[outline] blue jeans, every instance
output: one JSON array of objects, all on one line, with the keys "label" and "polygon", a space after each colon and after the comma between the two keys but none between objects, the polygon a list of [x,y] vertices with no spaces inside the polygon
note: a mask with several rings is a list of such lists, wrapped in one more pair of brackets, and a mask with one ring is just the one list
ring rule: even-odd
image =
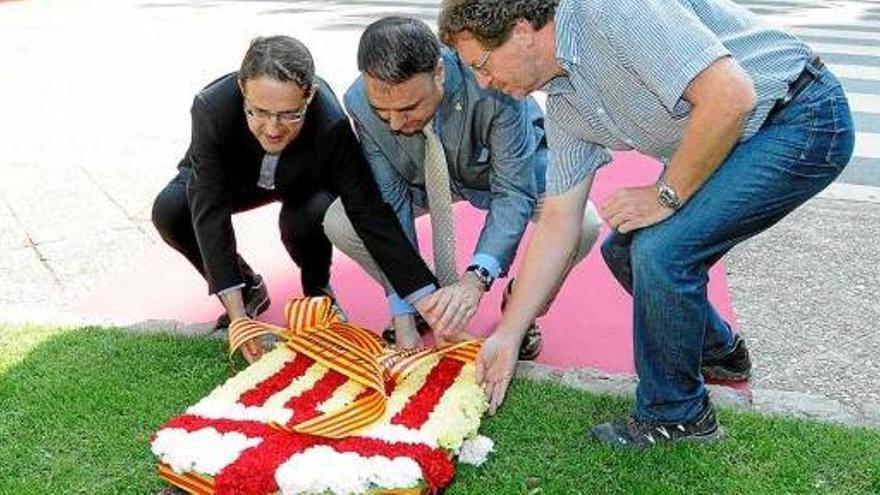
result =
[{"label": "blue jeans", "polygon": [[708,269],[732,247],[771,226],[828,185],[840,174],[852,155],[854,144],[854,130],[847,99],[837,79],[828,70],[817,71],[810,68],[817,78],[790,104],[767,120],[760,131],[748,140],[737,145],[705,184],[680,210],[663,222],[627,235],[613,233],[602,246],[603,257],[618,281],[633,297],[634,354],[638,377],[636,417],[642,420],[669,423],[685,422],[697,416],[707,394],[701,373],[701,359],[725,355],[732,350],[733,332],[707,299]]}]

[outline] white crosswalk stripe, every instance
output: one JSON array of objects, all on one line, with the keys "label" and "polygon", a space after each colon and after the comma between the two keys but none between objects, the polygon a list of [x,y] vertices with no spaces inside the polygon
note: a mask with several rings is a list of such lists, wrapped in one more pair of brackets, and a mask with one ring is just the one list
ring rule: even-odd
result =
[{"label": "white crosswalk stripe", "polygon": [[835,191],[857,192],[860,197],[876,199],[880,197],[880,33],[880,2],[845,0],[734,0],[762,17],[769,23],[782,27],[807,41],[826,62],[830,69],[842,80],[847,90],[857,130],[854,159],[835,184]]},{"label": "white crosswalk stripe", "polygon": [[827,29],[812,27],[808,27],[788,26],[787,29],[791,32],[799,36],[816,36],[840,38],[848,43],[854,40],[859,40],[878,41],[878,36],[876,32],[848,31],[842,31],[831,29]]},{"label": "white crosswalk stripe", "polygon": [[861,112],[880,114],[880,97],[876,95],[849,92],[848,96],[851,107]]},{"label": "white crosswalk stripe", "polygon": [[852,44],[824,43],[809,43],[817,53],[824,54],[828,54],[832,53],[837,54],[860,55],[877,56],[880,50],[877,46],[863,46]]}]

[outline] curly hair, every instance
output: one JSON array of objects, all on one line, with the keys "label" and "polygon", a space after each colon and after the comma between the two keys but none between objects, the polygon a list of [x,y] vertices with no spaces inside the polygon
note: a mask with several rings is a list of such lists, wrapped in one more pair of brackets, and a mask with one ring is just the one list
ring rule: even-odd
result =
[{"label": "curly hair", "polygon": [[444,43],[452,45],[461,33],[467,32],[488,49],[496,48],[508,40],[516,22],[521,19],[528,21],[536,30],[544,27],[554,16],[559,0],[442,0],[437,26]]}]

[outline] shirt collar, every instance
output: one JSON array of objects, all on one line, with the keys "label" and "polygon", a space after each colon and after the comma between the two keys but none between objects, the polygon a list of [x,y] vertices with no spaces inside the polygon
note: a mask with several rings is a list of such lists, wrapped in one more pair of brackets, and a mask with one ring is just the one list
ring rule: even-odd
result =
[{"label": "shirt collar", "polygon": [[[580,60],[576,39],[578,34],[572,27],[572,17],[571,1],[561,0],[558,5],[554,18],[556,28],[555,31],[556,59],[560,66],[570,75],[575,69]],[[573,92],[573,87],[568,75],[559,75],[547,82],[542,89],[549,95]]]},{"label": "shirt collar", "polygon": [[464,68],[456,52],[444,47],[441,50],[441,56],[445,65],[444,96],[435,114],[444,119],[458,109],[459,111],[462,104],[462,96],[459,94],[463,87],[464,81],[461,71],[470,69]]}]

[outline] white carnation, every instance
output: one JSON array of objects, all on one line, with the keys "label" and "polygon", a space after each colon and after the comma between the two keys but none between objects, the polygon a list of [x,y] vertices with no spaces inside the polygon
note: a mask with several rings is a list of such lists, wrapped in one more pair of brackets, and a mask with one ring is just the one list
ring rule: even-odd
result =
[{"label": "white carnation", "polygon": [[414,460],[405,458],[389,459],[381,456],[363,457],[355,453],[340,453],[327,446],[313,447],[293,456],[276,470],[276,481],[284,495],[291,495],[305,493],[322,493],[327,492],[338,495],[361,494],[374,487],[388,488],[407,488],[416,486],[422,478],[421,469]]},{"label": "white carnation", "polygon": [[458,458],[461,463],[468,464],[475,466],[480,466],[487,460],[490,453],[494,451],[494,443],[492,439],[485,436],[480,435],[475,437],[467,439],[463,442]]},{"label": "white carnation", "polygon": [[208,475],[215,475],[238,458],[244,450],[259,445],[263,440],[259,438],[249,438],[238,432],[220,433],[213,428],[205,428],[192,432],[177,428],[168,428],[159,431],[151,446],[153,453],[178,473],[193,471]]}]

